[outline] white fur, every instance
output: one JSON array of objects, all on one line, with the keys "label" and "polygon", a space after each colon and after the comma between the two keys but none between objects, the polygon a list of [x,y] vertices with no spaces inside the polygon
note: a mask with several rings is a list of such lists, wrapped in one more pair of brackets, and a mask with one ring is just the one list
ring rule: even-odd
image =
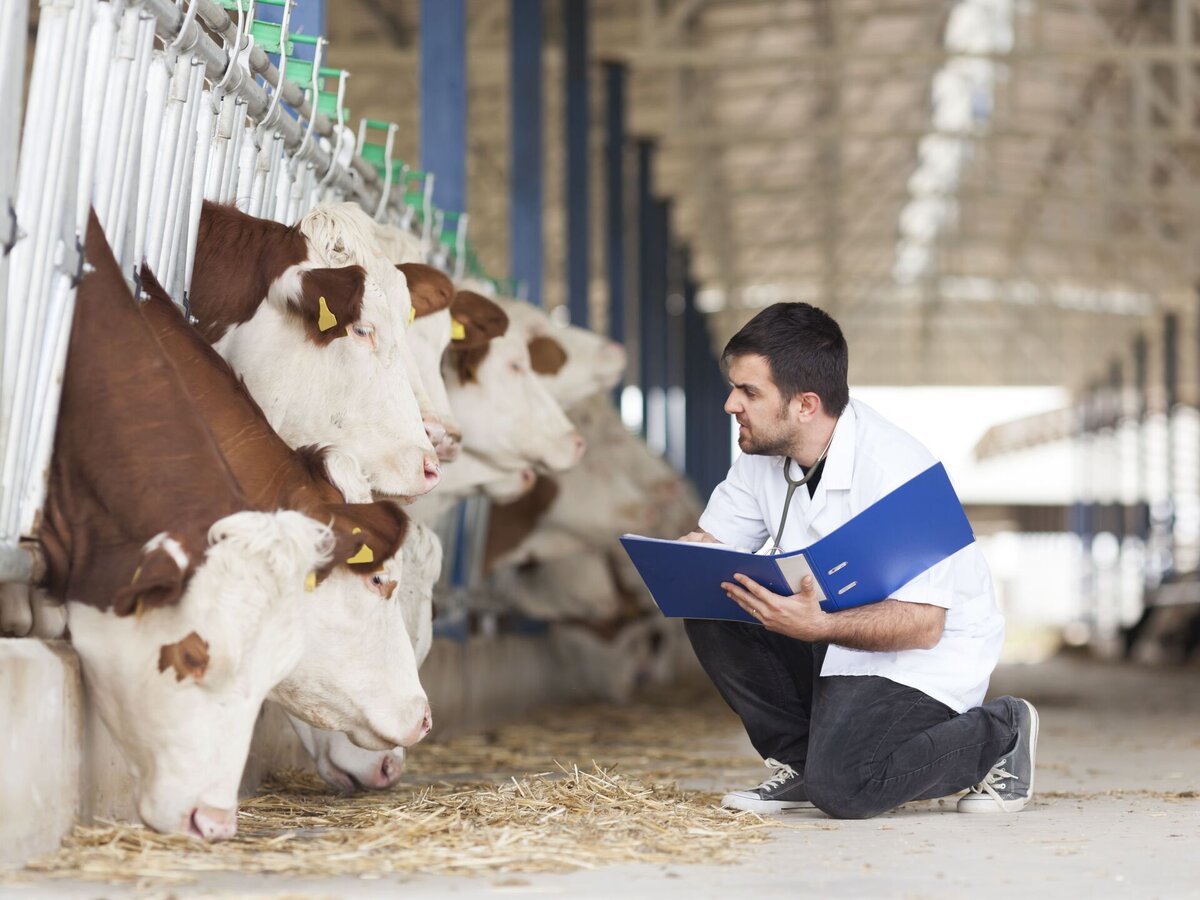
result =
[{"label": "white fur", "polygon": [[532,487],[535,475],[529,467],[508,469],[497,467],[470,452],[464,452],[452,464],[447,466],[437,490],[416,499],[407,508],[409,515],[431,526],[444,513],[464,498],[481,491],[495,502],[507,503],[517,499]]},{"label": "white fur", "polygon": [[160,548],[164,550],[181,570],[186,570],[190,562],[189,556],[180,543],[167,532],[161,532],[150,540],[144,547],[144,552],[149,553]]},{"label": "white fur", "polygon": [[[388,787],[400,776],[405,760],[405,749],[399,746],[382,752],[357,746],[345,733],[315,728],[291,715],[291,721],[303,744],[316,763],[318,773],[335,788],[348,791],[358,786],[377,788]],[[432,592],[441,570],[442,552],[441,545],[433,531],[414,521],[404,545],[404,578],[399,589],[399,602],[404,614],[415,660],[418,666],[424,661],[432,645]]]},{"label": "white fur", "polygon": [[627,364],[626,352],[621,345],[585,328],[555,323],[543,310],[528,303],[506,298],[496,298],[497,302],[510,318],[510,328],[518,329],[528,338],[543,335],[552,338],[562,346],[567,360],[557,373],[540,375],[553,397],[566,409],[599,392],[610,390],[619,383]]},{"label": "white fur", "polygon": [[511,330],[503,336],[493,339],[473,381],[463,383],[448,360],[443,371],[451,405],[457,414],[463,430],[463,447],[501,469],[518,469],[527,465],[538,465],[554,471],[564,471],[580,459],[581,442],[575,429],[541,380],[531,369],[527,340],[518,332]]},{"label": "white fur", "polygon": [[429,256],[429,247],[421,238],[396,226],[388,224],[376,223],[376,237],[388,258],[395,264],[412,263],[427,263]]},{"label": "white fur", "polygon": [[[333,539],[328,528],[294,511],[271,513],[239,512],[215,523],[209,533],[210,545],[178,604],[122,618],[78,602],[69,602],[73,642],[82,661],[88,693],[130,764],[137,779],[137,807],[145,823],[161,832],[187,831],[191,811],[200,806],[228,811],[236,808],[238,786],[248,751],[252,728],[264,696],[295,666],[303,650],[302,608],[293,601],[308,573],[327,561]],[[161,647],[181,640],[194,631],[208,644],[209,663],[202,678],[177,680],[175,670],[158,671]]]},{"label": "white fur", "polygon": [[429,412],[438,419],[449,433],[461,436],[462,428],[452,407],[442,372],[442,362],[446,349],[451,343],[452,324],[449,309],[416,318],[409,327],[406,338],[409,350],[425,389]]}]

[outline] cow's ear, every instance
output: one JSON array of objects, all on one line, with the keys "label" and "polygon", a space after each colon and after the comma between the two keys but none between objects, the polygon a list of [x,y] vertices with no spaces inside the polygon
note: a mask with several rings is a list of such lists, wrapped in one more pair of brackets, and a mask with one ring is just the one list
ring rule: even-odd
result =
[{"label": "cow's ear", "polygon": [[320,345],[325,345],[347,334],[347,329],[360,320],[362,312],[366,273],[360,265],[334,268],[318,268],[306,270],[301,274],[301,288],[298,298],[291,302],[293,310],[301,317],[308,339]]},{"label": "cow's ear", "polygon": [[208,643],[194,631],[179,641],[161,647],[157,671],[164,672],[168,668],[174,669],[176,681],[181,681],[186,677],[190,676],[198,680],[203,677],[209,664]]},{"label": "cow's ear", "polygon": [[484,347],[494,338],[505,334],[509,325],[508,315],[495,302],[472,291],[459,291],[455,296],[450,308],[453,322],[452,340],[450,346],[451,350],[472,350]]},{"label": "cow's ear", "polygon": [[552,375],[560,371],[567,360],[567,353],[560,343],[553,338],[545,335],[539,335],[532,338],[528,343],[532,369],[539,374]]},{"label": "cow's ear", "polygon": [[[178,603],[184,591],[191,568],[190,558],[177,541],[170,537],[150,543],[143,552],[129,584],[116,590],[112,599],[113,611],[119,616],[125,616],[148,608],[163,607]],[[168,546],[169,541],[175,546]]]},{"label": "cow's ear", "polygon": [[454,286],[449,277],[435,267],[417,263],[404,263],[396,266],[405,276],[412,301],[415,319],[444,310],[450,306],[454,297]]},{"label": "cow's ear", "polygon": [[352,571],[367,573],[379,570],[386,561],[398,553],[408,532],[409,518],[402,508],[390,501],[376,501],[371,503],[353,504],[333,504],[330,508],[334,518],[333,526],[336,537],[335,558],[339,563],[345,563]]}]

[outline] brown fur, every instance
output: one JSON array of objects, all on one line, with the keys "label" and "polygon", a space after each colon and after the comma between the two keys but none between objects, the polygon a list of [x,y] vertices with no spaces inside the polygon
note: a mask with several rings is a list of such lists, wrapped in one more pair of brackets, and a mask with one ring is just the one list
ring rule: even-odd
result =
[{"label": "brown fur", "polygon": [[321,449],[312,447],[293,450],[274,432],[262,411],[227,362],[192,329],[145,268],[142,275],[149,299],[142,305],[142,315],[183,376],[201,414],[206,419],[230,467],[250,502],[261,510],[294,509],[332,526],[335,533],[335,557],[317,576],[323,579],[334,565],[344,564],[365,543],[371,548],[375,561],[348,566],[354,571],[377,571],[402,545],[407,529],[407,515],[390,501],[347,505],[341,492],[328,480]]},{"label": "brown fur", "polygon": [[435,267],[417,263],[404,263],[396,266],[405,274],[416,318],[420,318],[445,309],[450,306],[454,297],[454,286],[450,278]]},{"label": "brown fur", "polygon": [[499,306],[489,299],[471,291],[460,291],[455,296],[451,309],[452,317],[462,325],[465,335],[461,340],[452,340],[448,348],[454,366],[461,382],[467,383],[475,380],[479,368],[487,354],[491,340],[506,333],[509,323],[507,315]]},{"label": "brown fur", "polygon": [[[231,327],[250,320],[266,297],[272,284],[291,267],[308,259],[308,242],[298,228],[250,216],[233,207],[204,201],[200,220],[193,278],[188,297],[203,337],[213,344]],[[303,321],[307,338],[322,346],[347,333],[347,328],[360,319],[366,272],[358,265],[339,268],[314,268],[306,271],[301,278],[301,296],[292,301],[291,310]],[[323,296],[338,324],[322,332],[319,327],[319,298]]]},{"label": "brown fur", "polygon": [[209,662],[208,643],[193,630],[181,641],[161,647],[157,671],[163,672],[169,667],[174,669],[177,683],[186,677],[190,676],[198,680],[205,674]]},{"label": "brown fur", "polygon": [[[92,268],[79,285],[71,332],[44,519],[39,531],[48,566],[46,586],[56,599],[78,601],[122,614],[178,602],[193,571],[206,553],[208,530],[216,520],[249,507],[183,383],[143,321],[93,213],[86,234],[86,258]],[[190,557],[183,572],[163,549],[145,553],[143,547],[155,536],[168,530]]]},{"label": "brown fur", "polygon": [[493,506],[489,519],[484,567],[486,571],[490,571],[495,561],[517,548],[528,535],[534,531],[540,520],[558,496],[559,488],[557,481],[546,476],[538,476],[532,489],[527,493],[512,503]]},{"label": "brown fur", "polygon": [[534,372],[545,375],[552,375],[560,371],[567,360],[567,355],[562,345],[551,337],[544,335],[538,335],[529,340],[528,345],[531,361],[531,366]]}]

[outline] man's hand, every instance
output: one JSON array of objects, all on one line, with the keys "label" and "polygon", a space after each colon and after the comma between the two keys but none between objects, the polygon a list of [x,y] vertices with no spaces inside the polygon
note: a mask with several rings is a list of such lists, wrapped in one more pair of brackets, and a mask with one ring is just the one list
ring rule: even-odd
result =
[{"label": "man's hand", "polygon": [[778,595],[763,587],[747,576],[738,573],[735,577],[736,584],[725,582],[721,585],[729,597],[762,623],[768,630],[808,642],[826,642],[829,638],[825,628],[829,618],[820,608],[812,576],[805,576],[801,582],[800,591],[793,595]]},{"label": "man's hand", "polygon": [[702,529],[697,529],[677,539],[684,542],[721,543],[717,538]]}]

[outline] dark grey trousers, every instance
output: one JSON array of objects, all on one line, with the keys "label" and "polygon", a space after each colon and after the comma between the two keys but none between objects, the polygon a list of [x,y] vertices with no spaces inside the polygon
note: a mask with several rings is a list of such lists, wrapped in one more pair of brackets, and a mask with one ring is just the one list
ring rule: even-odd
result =
[{"label": "dark grey trousers", "polygon": [[688,619],[685,628],[699,661],[729,706],[740,717],[756,750],[763,758],[773,758],[803,772],[809,799],[821,810],[836,818],[869,818],[912,800],[943,797],[980,782],[1000,757],[1015,743],[1015,698],[1001,697],[960,714],[920,691],[879,676],[819,676],[827,645],[805,643],[750,624]]}]

